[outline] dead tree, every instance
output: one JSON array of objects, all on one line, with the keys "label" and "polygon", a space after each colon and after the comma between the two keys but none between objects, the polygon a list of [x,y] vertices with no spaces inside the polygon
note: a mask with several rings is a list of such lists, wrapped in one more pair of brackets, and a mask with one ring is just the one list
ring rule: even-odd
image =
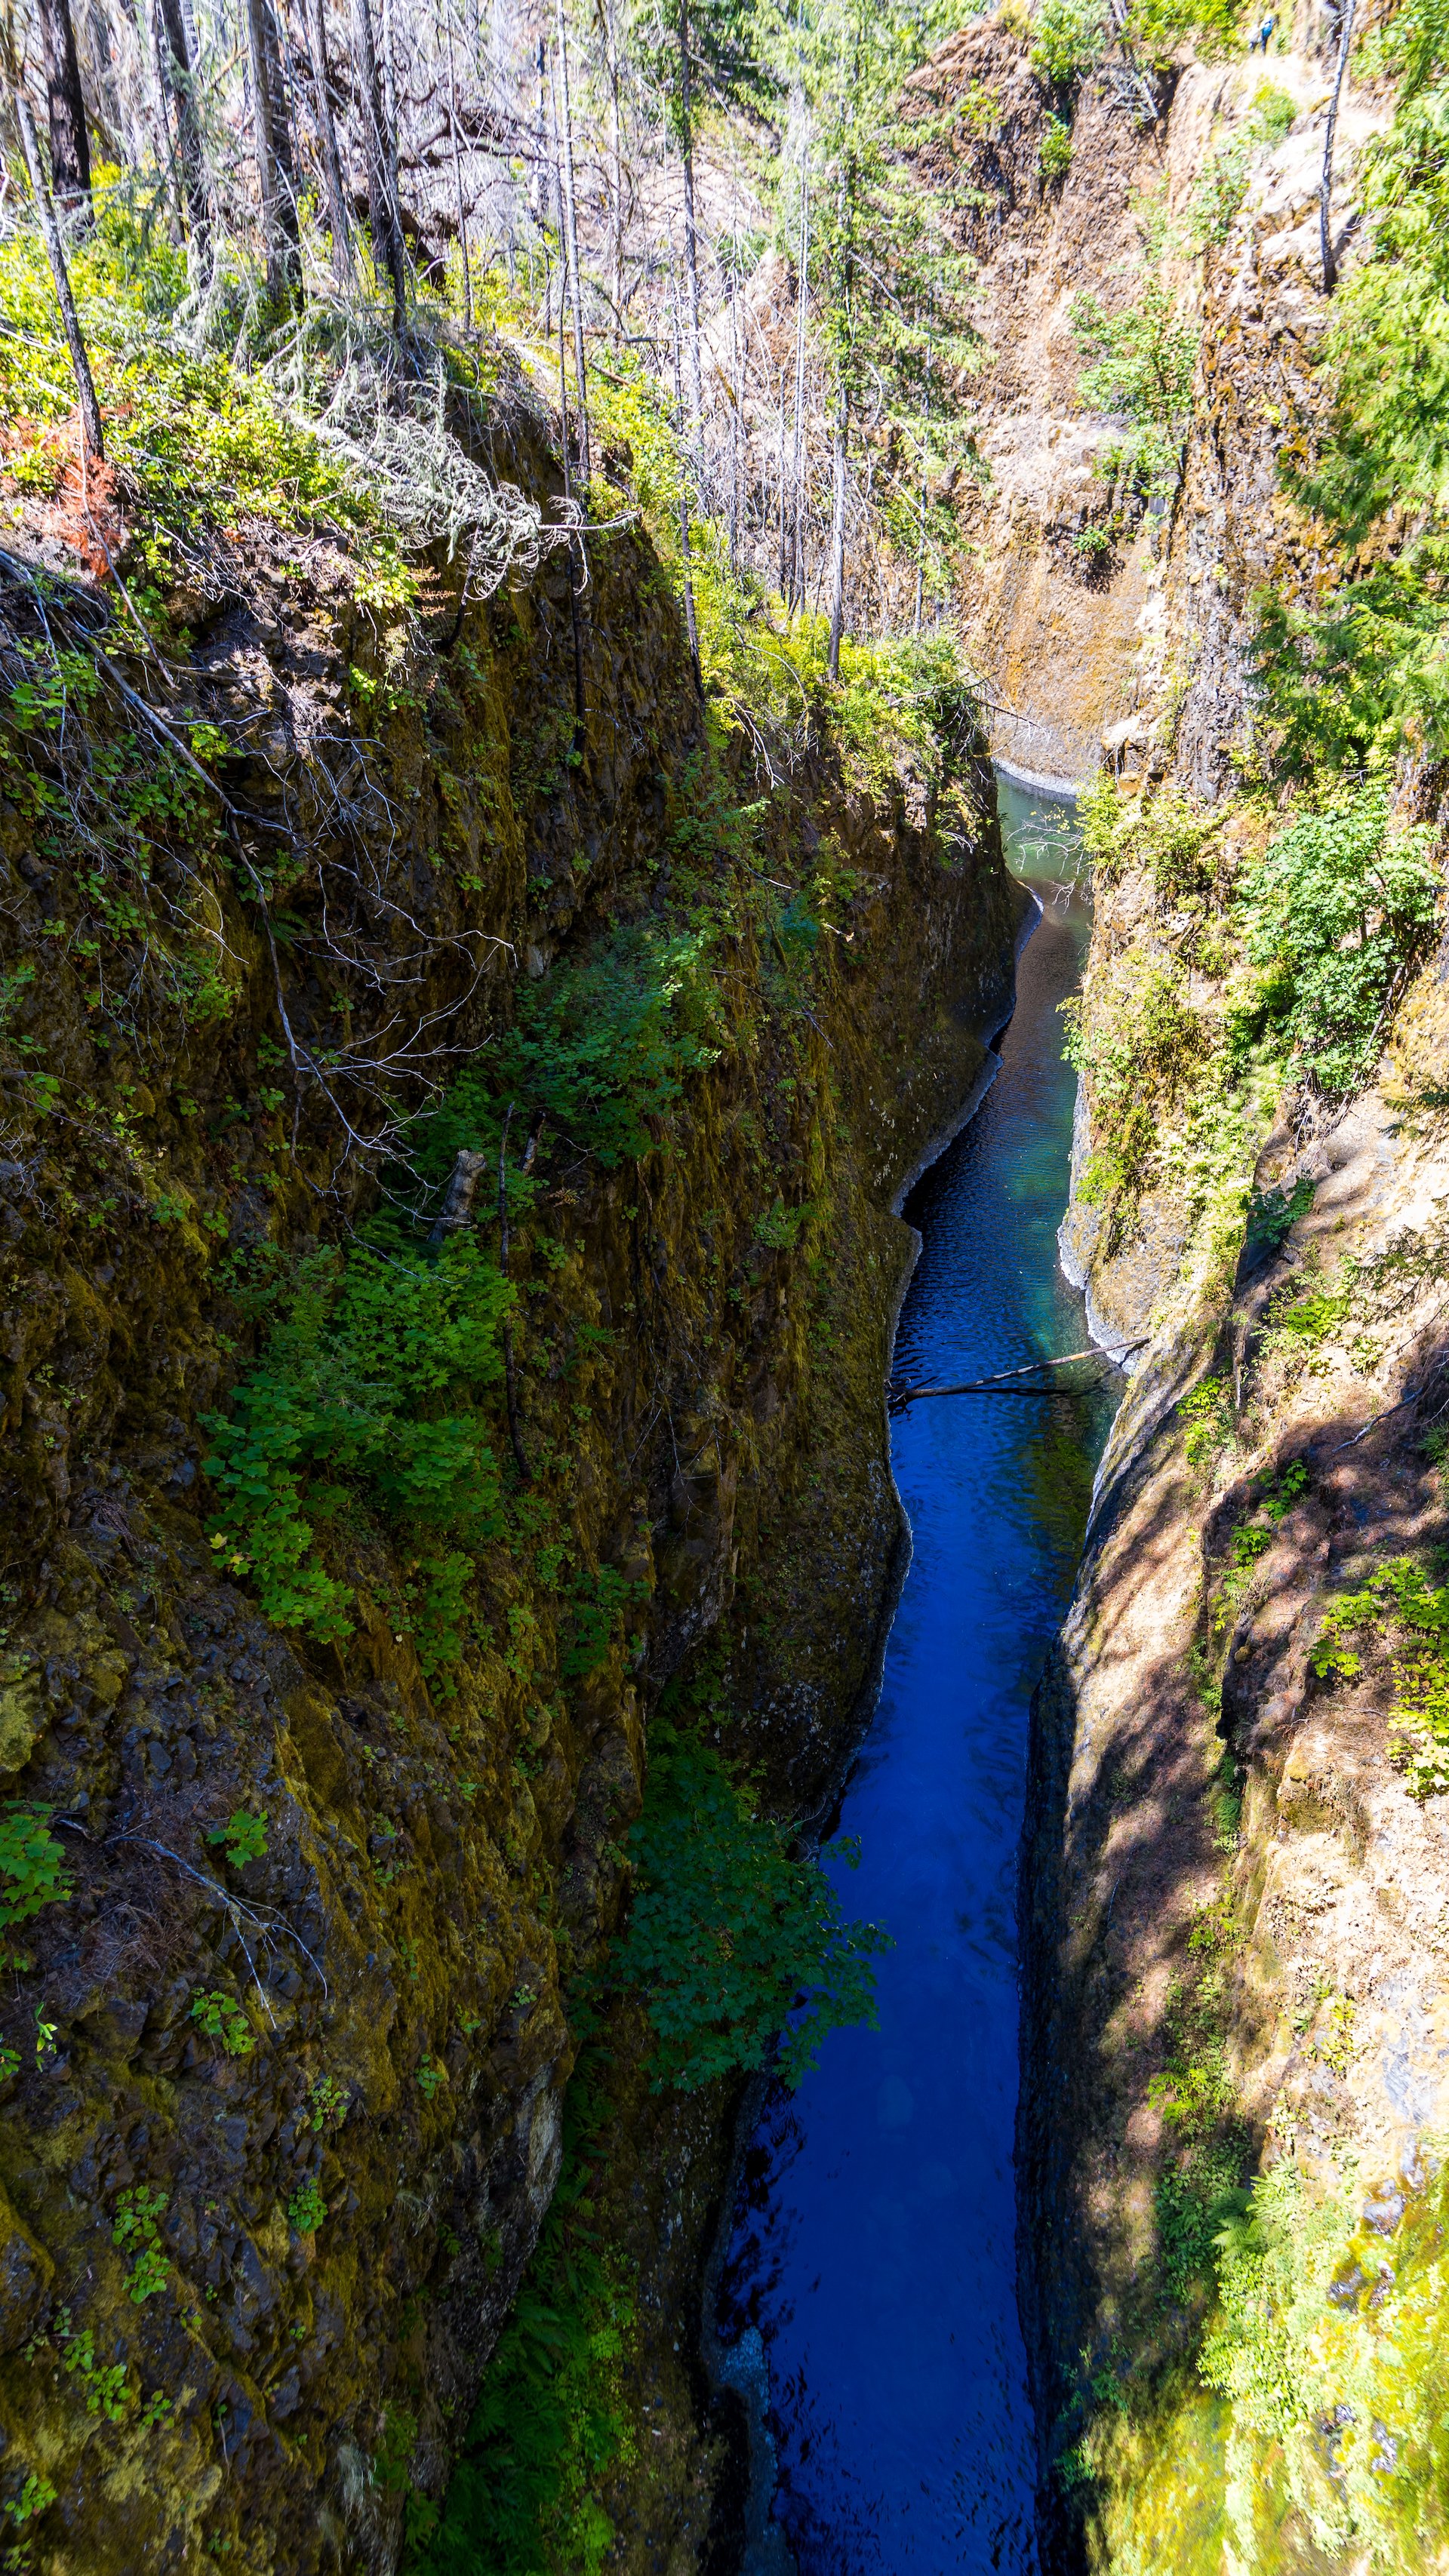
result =
[{"label": "dead tree", "polygon": [[1341,95],[1346,75],[1356,12],[1356,0],[1346,0],[1340,38],[1334,84],[1328,111],[1320,186],[1320,225],[1323,290],[1326,295],[1332,295],[1337,282],[1337,263],[1332,244],[1330,216],[1335,138]]},{"label": "dead tree", "polygon": [[205,257],[212,231],[212,209],[197,102],[198,58],[193,27],[179,0],[159,0],[155,30],[157,66],[164,100],[168,93],[176,105],[177,159],[191,236],[199,256]]},{"label": "dead tree", "polygon": [[376,267],[391,279],[395,332],[400,340],[405,334],[407,314],[407,269],[396,183],[395,144],[389,125],[379,67],[370,0],[354,0],[354,21],[369,204],[369,218]]},{"label": "dead tree", "polygon": [[69,0],[38,0],[37,11],[45,68],[52,181],[55,194],[62,206],[71,209],[88,203],[91,189],[91,168],[85,111]]},{"label": "dead tree", "polygon": [[278,301],[298,284],[300,268],[295,176],[280,47],[269,0],[247,0],[247,24],[254,132],[269,294]]},{"label": "dead tree", "polygon": [[347,198],[330,89],[323,0],[306,0],[306,31],[317,128],[332,241],[332,265],[339,284],[346,286],[352,278],[351,231]]},{"label": "dead tree", "polygon": [[103,461],[104,445],[101,417],[89,360],[76,309],[59,228],[45,172],[39,138],[30,104],[6,34],[5,66],[37,217],[48,257],[77,388],[84,463]]}]

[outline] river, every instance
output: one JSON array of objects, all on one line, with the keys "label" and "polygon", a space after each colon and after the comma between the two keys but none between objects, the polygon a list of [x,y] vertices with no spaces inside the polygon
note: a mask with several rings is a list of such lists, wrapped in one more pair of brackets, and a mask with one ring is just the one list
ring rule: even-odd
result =
[{"label": "river", "polygon": [[[1114,1389],[1055,1396],[960,1396],[921,1402],[893,1422],[893,1470],[912,1531],[913,1556],[887,1647],[878,1711],[846,1787],[838,1827],[862,1846],[856,1871],[832,1863],[848,1912],[883,1922],[896,1945],[879,1963],[879,2030],[835,2033],[796,2095],[772,2088],[747,2146],[720,2283],[718,2336],[736,2354],[732,2375],[766,2393],[770,2439],[759,2444],[747,2576],[795,2565],[801,2576],[867,2576],[867,2571],[1034,2570],[1032,2429],[1016,2295],[1013,2137],[1018,2087],[1017,1879],[1031,1693],[1070,1592]],[[1075,1079],[1062,1058],[1059,1004],[1077,987],[1089,928],[1071,812],[999,781],[1008,860],[1041,906],[1018,963],[1016,1003],[995,1076],[971,1120],[913,1190],[902,1211],[922,1239],[896,1336],[897,1385],[972,1379],[1087,1342],[1081,1301],[1060,1276],[1055,1241],[1067,1190]]]}]

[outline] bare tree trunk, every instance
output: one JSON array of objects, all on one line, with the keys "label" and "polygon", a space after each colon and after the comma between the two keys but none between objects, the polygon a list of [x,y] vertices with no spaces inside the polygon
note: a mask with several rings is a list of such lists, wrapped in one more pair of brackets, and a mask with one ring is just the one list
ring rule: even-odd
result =
[{"label": "bare tree trunk", "polygon": [[471,329],[473,318],[469,245],[458,127],[456,74],[450,10],[444,19],[449,90],[449,122],[457,204],[465,325]]},{"label": "bare tree trunk", "polygon": [[560,77],[561,170],[563,179],[568,287],[572,306],[575,365],[580,424],[580,454],[586,507],[591,475],[585,351],[573,161],[566,22],[564,0],[557,0]]},{"label": "bare tree trunk", "polygon": [[176,102],[177,156],[192,240],[199,258],[205,258],[212,232],[212,210],[196,96],[197,57],[179,0],[159,0],[158,63],[164,85]]},{"label": "bare tree trunk", "polygon": [[696,470],[701,498],[704,494],[703,419],[700,308],[695,213],[692,136],[692,82],[689,33],[688,0],[679,0],[678,32],[680,67],[681,147],[684,200],[684,241],[688,312],[688,344],[691,442],[696,454]]},{"label": "bare tree trunk", "polygon": [[90,198],[91,170],[85,111],[69,0],[38,0],[38,14],[46,74],[51,171],[55,192],[62,205],[73,207]]},{"label": "bare tree trunk", "polygon": [[795,363],[795,397],[792,465],[794,504],[794,538],[791,579],[791,604],[803,607],[805,596],[804,526],[805,510],[804,433],[808,306],[809,205],[808,194],[808,132],[802,155]]},{"label": "bare tree trunk", "polygon": [[[685,480],[681,477],[678,504],[683,596],[691,660],[696,686],[702,702],[704,694],[690,556],[690,525],[688,495]],[[677,281],[671,260],[670,280],[673,351],[677,417],[682,427],[683,403],[681,377]]]},{"label": "bare tree trunk", "polygon": [[255,144],[260,190],[269,295],[278,300],[297,285],[299,275],[298,228],[294,171],[280,52],[268,0],[248,0],[246,10]]},{"label": "bare tree trunk", "polygon": [[104,457],[103,427],[92,374],[73,296],[61,238],[45,174],[37,130],[26,92],[19,79],[14,79],[12,93],[30,185],[56,291],[65,336],[77,385],[84,462],[101,462]]},{"label": "bare tree trunk", "polygon": [[347,196],[330,93],[323,0],[306,0],[306,29],[315,98],[332,243],[332,265],[339,285],[346,287],[352,280],[351,230]]},{"label": "bare tree trunk", "polygon": [[778,380],[778,531],[779,587],[788,611],[793,603],[787,536],[786,435],[785,422],[785,373],[782,367]]},{"label": "bare tree trunk", "polygon": [[610,98],[611,221],[611,295],[614,312],[616,342],[622,328],[624,219],[619,57],[613,0],[603,0],[603,19]]},{"label": "bare tree trunk", "polygon": [[1346,0],[1339,47],[1334,85],[1329,105],[1320,188],[1320,223],[1323,288],[1327,296],[1335,290],[1338,272],[1331,239],[1330,214],[1334,144],[1342,89],[1346,75],[1356,12],[1356,0]]},{"label": "bare tree trunk", "polygon": [[833,680],[838,679],[843,620],[847,462],[850,411],[848,385],[843,378],[839,391],[833,451],[833,505],[831,551],[831,600],[828,675]]},{"label": "bare tree trunk", "polygon": [[394,328],[400,341],[406,329],[406,266],[400,216],[394,189],[392,156],[389,152],[370,0],[354,0],[354,19],[369,200],[369,216],[376,266],[390,277],[393,292]]}]

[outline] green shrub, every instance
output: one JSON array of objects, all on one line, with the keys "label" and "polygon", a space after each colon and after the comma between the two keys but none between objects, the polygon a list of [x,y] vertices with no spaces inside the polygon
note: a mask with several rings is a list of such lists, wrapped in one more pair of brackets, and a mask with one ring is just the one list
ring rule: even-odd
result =
[{"label": "green shrub", "polygon": [[636,2334],[637,2313],[625,2261],[602,2243],[589,2196],[599,2131],[607,2112],[587,2050],[565,2100],[563,2170],[521,2291],[489,2364],[477,2406],[441,2512],[414,2496],[409,2504],[406,2576],[601,2576],[615,2532],[598,2492],[605,2478],[636,2459],[622,2374]]},{"label": "green shrub", "polygon": [[308,2177],[292,2196],[288,2204],[287,2214],[290,2227],[299,2236],[314,2236],[327,2217],[327,2207],[314,2178]]},{"label": "green shrub", "polygon": [[783,2032],[779,2066],[787,2084],[798,2085],[828,2030],[859,2021],[875,2026],[873,1957],[891,1944],[875,1924],[843,1921],[831,1881],[818,1863],[790,1859],[780,1827],[756,1816],[720,1756],[709,1747],[663,1727],[651,1752],[644,1810],[628,1839],[637,1887],[628,1930],[613,1963],[620,1977],[640,1992],[655,2036],[653,2085],[692,2090],[725,2074],[759,2068]]},{"label": "green shrub", "polygon": [[[316,1554],[317,1531],[355,1492],[390,1520],[434,1539],[480,1545],[500,1527],[500,1488],[487,1428],[475,1399],[503,1375],[497,1335],[515,1294],[473,1238],[455,1237],[438,1252],[357,1244],[346,1258],[327,1250],[304,1261],[262,1359],[236,1388],[231,1419],[209,1418],[214,1453],[205,1464],[222,1501],[213,1542],[230,1570],[252,1576],[267,1617],[327,1641],[351,1634],[347,1587],[327,1572]],[[466,1569],[454,1558],[434,1563],[415,1607],[427,1645],[441,1660],[460,1643],[446,1622],[459,1611]]]},{"label": "green shrub", "polygon": [[1144,275],[1138,303],[1111,313],[1090,293],[1077,295],[1070,315],[1078,346],[1087,363],[1077,381],[1078,402],[1099,413],[1124,415],[1132,430],[1132,458],[1155,486],[1164,487],[1176,474],[1189,418],[1201,327],[1180,311],[1175,295],[1157,274]]},{"label": "green shrub", "polygon": [[207,1836],[208,1844],[224,1846],[227,1860],[235,1868],[240,1869],[252,1860],[265,1857],[268,1845],[268,1822],[266,1816],[238,1808],[226,1822],[210,1830]]},{"label": "green shrub", "polygon": [[1050,184],[1065,178],[1071,167],[1073,146],[1070,122],[1051,114],[1047,121],[1038,152],[1038,165],[1043,182]]},{"label": "green shrub", "polygon": [[1188,1463],[1195,1468],[1205,1467],[1234,1440],[1234,1424],[1230,1390],[1224,1380],[1209,1375],[1178,1403],[1177,1411],[1186,1428],[1184,1448]]},{"label": "green shrub", "polygon": [[1038,0],[1029,60],[1038,78],[1056,87],[1073,88],[1101,60],[1106,44],[1106,14],[1101,0]]},{"label": "green shrub", "polygon": [[1382,1047],[1388,1013],[1411,968],[1428,951],[1436,926],[1443,886],[1428,857],[1432,836],[1427,828],[1392,829],[1386,791],[1367,784],[1315,814],[1303,816],[1273,840],[1243,890],[1247,957],[1260,978],[1251,997],[1237,1012],[1240,1031],[1272,1026],[1302,1073],[1326,1094],[1341,1095],[1369,1079]]},{"label": "green shrub", "polygon": [[[68,1901],[73,1892],[63,1849],[49,1831],[50,1810],[26,1803],[9,1801],[0,1812],[0,1930],[7,1931],[15,1924],[32,1919],[48,1904]],[[6,1949],[0,1951],[0,1959],[15,1965],[23,1964],[22,1956]]]},{"label": "green shrub", "polygon": [[1285,91],[1265,82],[1256,93],[1248,117],[1228,142],[1209,154],[1194,185],[1188,205],[1188,234],[1195,249],[1221,246],[1246,195],[1252,163],[1257,154],[1276,145],[1289,131],[1297,115],[1296,103]]},{"label": "green shrub", "polygon": [[206,2036],[220,2040],[224,2051],[228,2056],[237,2057],[251,2054],[255,2047],[255,2037],[245,2011],[235,2000],[224,1992],[198,1992],[190,2005],[190,2015]]},{"label": "green shrub", "polygon": [[169,2266],[159,2238],[159,2220],[170,2203],[168,2192],[144,2185],[124,2190],[118,2196],[111,2240],[118,2248],[135,2254],[127,2282],[127,2293],[133,2303],[139,2305],[166,2288],[169,2277]]}]

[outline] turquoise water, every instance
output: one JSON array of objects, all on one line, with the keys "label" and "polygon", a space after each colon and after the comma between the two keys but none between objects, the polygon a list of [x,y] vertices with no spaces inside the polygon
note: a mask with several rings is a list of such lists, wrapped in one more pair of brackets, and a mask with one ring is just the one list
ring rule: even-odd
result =
[{"label": "turquoise water", "polygon": [[[1072,1372],[1080,1393],[929,1400],[895,1417],[892,1463],[912,1531],[913,1557],[887,1649],[878,1713],[846,1787],[839,1827],[862,1843],[860,1869],[837,1872],[847,1911],[882,1921],[897,1945],[879,1964],[880,2030],[835,2033],[797,2095],[771,2092],[749,2144],[720,2287],[721,2342],[763,2340],[777,2476],[769,2524],[746,2549],[747,2571],[795,2564],[802,2576],[866,2576],[866,2571],[1035,2570],[1032,2430],[1016,2298],[1013,2139],[1018,2083],[1017,1859],[1023,1818],[1029,1699],[1072,1586],[1092,1482],[1116,1394],[1092,1365]],[[896,1339],[896,1385],[972,1379],[1087,1343],[1082,1306],[1057,1269],[1055,1236],[1066,1198],[1075,1080],[1062,1059],[1058,1004],[1078,983],[1088,931],[1070,806],[1044,804],[1001,782],[1009,858],[1042,905],[1019,961],[1015,1015],[999,1042],[1000,1068],[972,1120],[914,1190],[903,1211],[923,1240]]]}]

